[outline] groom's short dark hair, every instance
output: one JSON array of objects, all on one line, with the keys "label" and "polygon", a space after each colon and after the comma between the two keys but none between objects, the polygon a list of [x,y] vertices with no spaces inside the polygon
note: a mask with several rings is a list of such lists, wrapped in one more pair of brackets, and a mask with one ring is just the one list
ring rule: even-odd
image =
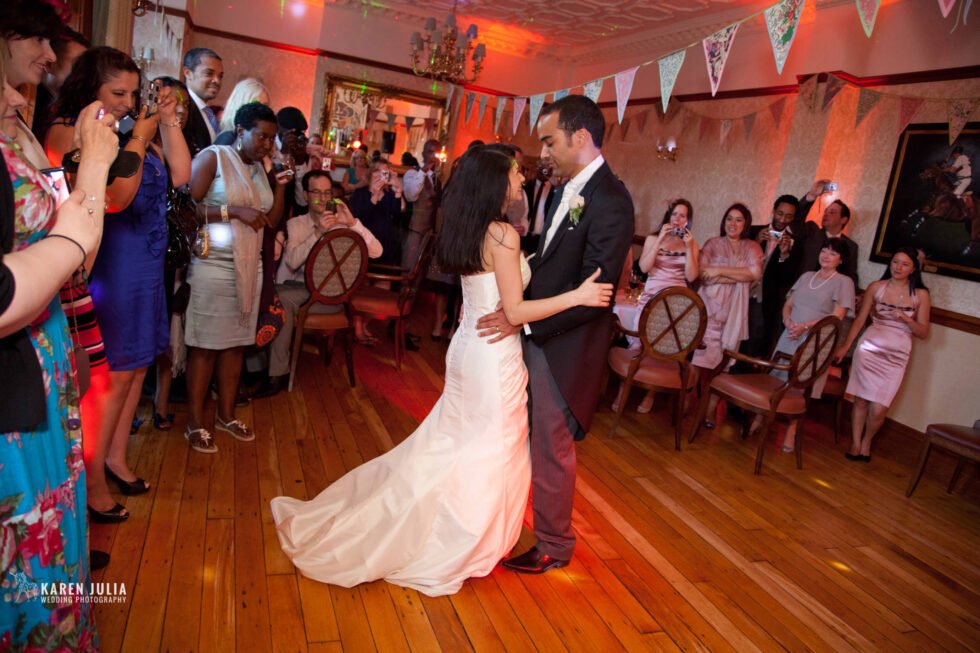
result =
[{"label": "groom's short dark hair", "polygon": [[558,127],[570,135],[576,132],[580,129],[584,129],[591,135],[594,145],[601,148],[606,128],[605,120],[601,110],[595,102],[583,95],[568,95],[543,107],[541,116],[558,112]]}]

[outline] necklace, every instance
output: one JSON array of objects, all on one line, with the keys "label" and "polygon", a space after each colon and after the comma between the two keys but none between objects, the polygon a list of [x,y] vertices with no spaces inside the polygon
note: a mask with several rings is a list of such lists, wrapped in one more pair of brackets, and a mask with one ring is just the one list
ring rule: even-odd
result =
[{"label": "necklace", "polygon": [[816,290],[822,287],[837,275],[836,269],[832,274],[816,286],[813,285],[813,280],[819,277],[818,276],[819,272],[814,274],[809,281],[808,285],[811,290]]}]

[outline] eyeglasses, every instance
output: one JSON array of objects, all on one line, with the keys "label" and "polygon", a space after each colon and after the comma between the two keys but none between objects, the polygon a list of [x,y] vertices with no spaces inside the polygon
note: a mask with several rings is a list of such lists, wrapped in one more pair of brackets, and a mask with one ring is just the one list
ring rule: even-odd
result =
[{"label": "eyeglasses", "polygon": [[322,197],[328,197],[332,196],[332,190],[310,190],[306,192],[311,196]]}]

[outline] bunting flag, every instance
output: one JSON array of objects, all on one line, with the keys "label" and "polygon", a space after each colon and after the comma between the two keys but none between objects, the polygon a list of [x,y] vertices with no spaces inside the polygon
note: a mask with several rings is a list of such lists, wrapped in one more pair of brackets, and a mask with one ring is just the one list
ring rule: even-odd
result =
[{"label": "bunting flag", "polygon": [[465,103],[464,123],[469,123],[471,114],[475,98],[475,92],[470,92],[466,94]]},{"label": "bunting flag", "polygon": [[867,37],[870,38],[875,24],[880,5],[881,0],[855,0],[860,20]]},{"label": "bunting flag", "polygon": [[773,51],[778,75],[781,74],[797,31],[799,20],[805,0],[782,0],[781,2],[766,9],[764,13],[765,20]]},{"label": "bunting flag", "polygon": [[757,113],[752,113],[747,115],[742,118],[743,124],[744,139],[748,141],[756,119]]},{"label": "bunting flag", "polygon": [[840,91],[845,87],[846,83],[844,80],[832,74],[828,74],[828,78],[823,99],[822,108],[822,112],[826,112],[829,106]]},{"label": "bunting flag", "polygon": [[393,113],[387,113],[387,131],[393,131],[395,123],[396,117]]},{"label": "bunting flag", "polygon": [[662,105],[665,117],[671,93],[680,69],[685,58],[686,50],[680,50],[658,60],[658,64],[660,75],[660,82]]},{"label": "bunting flag", "polygon": [[735,23],[705,38],[702,42],[706,60],[708,75],[711,86],[711,95],[715,96],[720,83],[729,52],[740,23]]},{"label": "bunting flag", "polygon": [[918,98],[911,98],[901,97],[900,103],[898,133],[901,134],[911,122],[915,114],[925,100]]},{"label": "bunting flag", "polygon": [[978,100],[974,99],[962,99],[960,100],[953,100],[948,103],[949,139],[949,144],[952,145],[968,121],[970,116],[978,105]]},{"label": "bunting flag", "polygon": [[556,91],[554,92],[553,101],[557,101],[569,95],[570,90],[571,89],[567,88],[562,90]]},{"label": "bunting flag", "polygon": [[584,95],[594,102],[597,102],[601,92],[604,80],[601,78],[592,81],[584,85]]},{"label": "bunting flag", "polygon": [[480,129],[487,104],[488,100],[488,96],[481,94],[479,100],[477,122],[477,129]]},{"label": "bunting flag", "polygon": [[881,98],[881,94],[864,88],[860,88],[859,93],[856,117],[855,122],[855,127],[858,127],[866,116],[871,111]]},{"label": "bunting flag", "polygon": [[535,128],[538,117],[544,103],[544,94],[537,94],[530,97],[529,119],[530,119],[529,125],[532,132]]},{"label": "bunting flag", "polygon": [[799,95],[801,100],[806,107],[812,111],[815,108],[818,88],[818,74],[812,74],[804,83],[799,86]]},{"label": "bunting flag", "polygon": [[415,119],[415,117],[411,116],[405,116],[406,132],[408,132],[412,127],[414,123]]},{"label": "bunting flag", "polygon": [[452,85],[449,85],[445,105],[445,109],[448,110],[456,87]]},{"label": "bunting flag", "polygon": [[729,119],[722,119],[720,125],[720,142],[722,145],[726,144],[728,136],[731,131],[733,124],[733,120]]},{"label": "bunting flag", "polygon": [[784,97],[769,106],[770,113],[771,113],[776,126],[780,125],[781,120],[785,106],[786,101],[786,97]]},{"label": "bunting flag", "polygon": [[617,100],[617,107],[618,121],[622,123],[625,110],[632,88],[634,79],[638,66],[619,72],[615,76],[615,84]]},{"label": "bunting flag", "polygon": [[525,107],[528,98],[524,97],[513,97],[514,107],[512,121],[512,132],[515,136],[518,130],[520,119]]},{"label": "bunting flag", "polygon": [[957,0],[938,0],[941,11],[944,18],[947,18],[949,15]]},{"label": "bunting flag", "polygon": [[500,123],[503,115],[507,100],[507,96],[499,96],[497,99],[497,103],[495,112],[494,127],[494,134],[500,134]]},{"label": "bunting flag", "polygon": [[649,108],[637,114],[633,117],[637,126],[637,131],[641,134],[644,132],[648,117],[649,117]]}]

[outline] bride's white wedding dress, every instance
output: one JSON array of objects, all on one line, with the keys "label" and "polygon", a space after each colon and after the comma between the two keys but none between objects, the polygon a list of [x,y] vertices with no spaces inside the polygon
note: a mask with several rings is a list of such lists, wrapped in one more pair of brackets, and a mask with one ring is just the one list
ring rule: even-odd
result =
[{"label": "bride's white wedding dress", "polygon": [[[497,310],[500,297],[493,272],[462,277],[463,320],[448,348],[444,393],[416,431],[394,449],[354,469],[308,502],[286,497],[273,498],[271,506],[283,550],[305,577],[345,587],[380,579],[434,596],[456,593],[466,578],[488,575],[517,542],[529,494],[530,476],[526,385],[527,377],[519,334],[493,344],[477,335],[476,323],[480,316]],[[522,256],[521,269],[525,288],[531,272]]]}]

